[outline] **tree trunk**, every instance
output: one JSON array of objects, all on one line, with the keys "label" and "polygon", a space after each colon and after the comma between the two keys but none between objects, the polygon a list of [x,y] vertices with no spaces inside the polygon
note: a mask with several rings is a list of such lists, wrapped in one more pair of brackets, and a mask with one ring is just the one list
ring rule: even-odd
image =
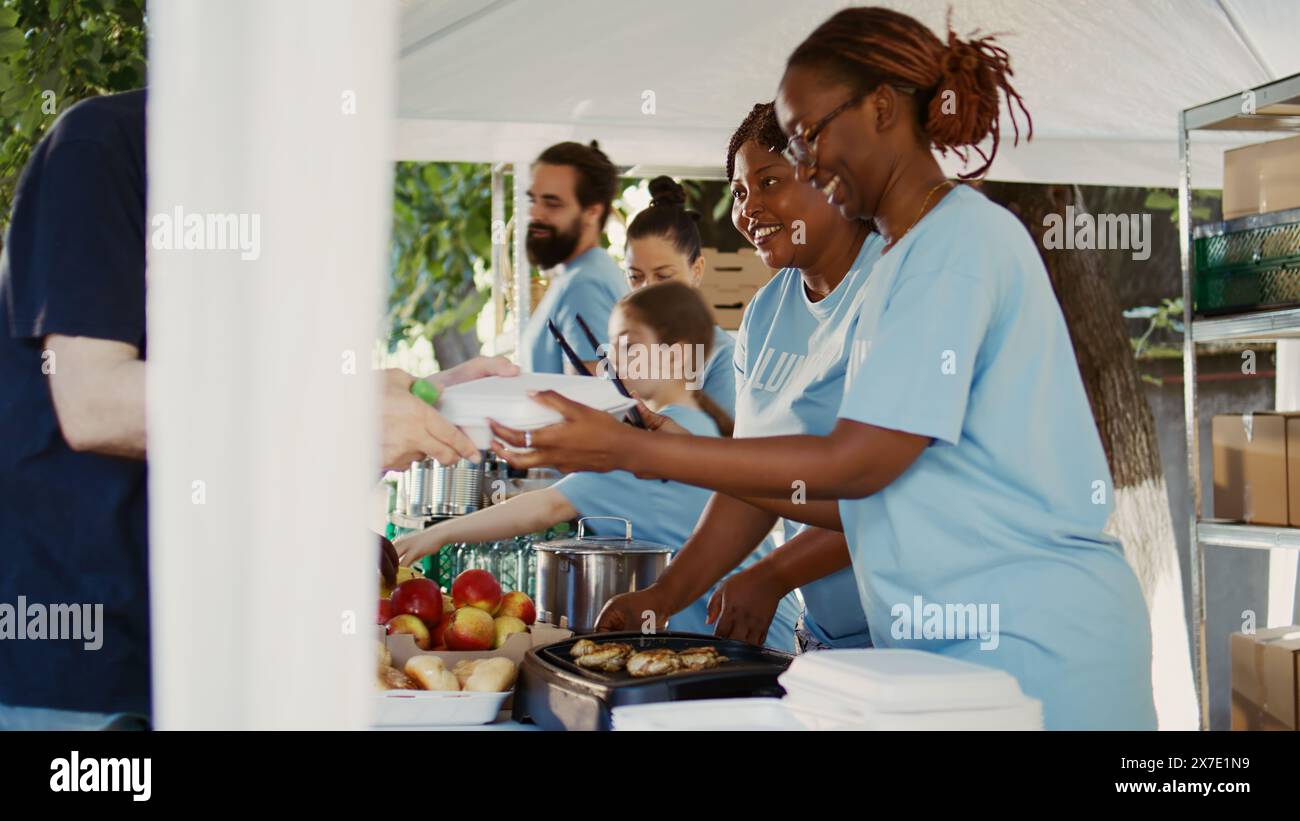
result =
[{"label": "tree trunk", "polygon": [[434,354],[440,370],[446,370],[479,355],[481,348],[476,332],[472,329],[465,332],[461,332],[453,328],[442,332],[434,336],[431,341]]},{"label": "tree trunk", "polygon": [[[475,328],[472,326],[463,332],[454,327],[449,328],[438,333],[430,339],[436,361],[440,370],[446,370],[479,355],[481,351],[481,345]],[[472,299],[476,289],[473,282],[466,282],[459,288],[458,303],[463,304],[468,300]]]},{"label": "tree trunk", "polygon": [[1184,612],[1181,575],[1154,420],[1144,395],[1122,313],[1105,274],[1103,251],[1043,248],[1044,217],[1049,214],[1064,215],[1066,206],[1072,204],[1078,214],[1087,211],[1078,187],[1067,185],[1032,185],[986,182],[980,187],[987,196],[1017,214],[1037,243],[1069,330],[1079,366],[1113,478],[1115,507],[1106,531],[1122,541],[1126,557],[1139,578],[1150,613],[1153,641],[1153,684],[1160,729],[1196,729],[1199,721]]}]

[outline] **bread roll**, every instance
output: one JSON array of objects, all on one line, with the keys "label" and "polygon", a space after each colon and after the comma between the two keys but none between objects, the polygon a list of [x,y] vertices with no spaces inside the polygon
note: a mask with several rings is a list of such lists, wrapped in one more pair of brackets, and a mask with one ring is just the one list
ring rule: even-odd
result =
[{"label": "bread roll", "polygon": [[429,655],[415,655],[405,664],[405,671],[407,675],[415,679],[423,689],[431,691],[459,691],[461,686],[455,675],[447,671],[440,657]]},{"label": "bread roll", "polygon": [[379,668],[377,681],[381,689],[388,690],[415,690],[420,689],[419,685],[404,673],[391,666]]},{"label": "bread roll", "polygon": [[503,657],[493,657],[472,663],[472,667],[462,685],[464,690],[480,692],[506,692],[513,686],[516,676],[516,666],[510,659]]}]

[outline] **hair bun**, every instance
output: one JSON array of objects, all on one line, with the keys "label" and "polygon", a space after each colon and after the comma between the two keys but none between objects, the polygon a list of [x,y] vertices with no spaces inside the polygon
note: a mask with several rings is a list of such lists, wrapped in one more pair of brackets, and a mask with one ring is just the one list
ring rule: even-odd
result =
[{"label": "hair bun", "polygon": [[662,175],[651,180],[648,187],[651,195],[651,206],[675,206],[684,207],[687,200],[686,190],[669,176]]}]

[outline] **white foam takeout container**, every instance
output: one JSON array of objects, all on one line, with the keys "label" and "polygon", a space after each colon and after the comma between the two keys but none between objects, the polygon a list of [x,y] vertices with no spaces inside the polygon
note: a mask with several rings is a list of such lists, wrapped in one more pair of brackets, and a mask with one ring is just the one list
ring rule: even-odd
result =
[{"label": "white foam takeout container", "polygon": [[1041,702],[1025,695],[1014,677],[1004,671],[918,649],[876,649],[824,650],[798,656],[778,681],[787,692],[785,704],[822,729],[832,726],[885,730],[912,729],[1004,729],[1033,730],[1042,728]]},{"label": "white foam takeout container", "polygon": [[519,430],[533,430],[563,421],[559,413],[535,401],[528,396],[529,391],[552,390],[573,401],[619,417],[636,404],[635,400],[623,396],[611,380],[598,377],[562,374],[542,374],[526,373],[513,377],[488,377],[454,385],[443,390],[438,403],[438,410],[451,422],[464,430],[478,448],[485,450],[491,447],[492,436],[487,423],[489,419]]}]

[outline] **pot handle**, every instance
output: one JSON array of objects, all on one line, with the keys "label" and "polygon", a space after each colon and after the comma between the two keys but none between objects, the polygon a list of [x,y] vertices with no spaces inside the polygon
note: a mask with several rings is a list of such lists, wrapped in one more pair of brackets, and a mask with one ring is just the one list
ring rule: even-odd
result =
[{"label": "pot handle", "polygon": [[609,516],[591,516],[578,518],[578,526],[577,539],[581,540],[585,538],[592,540],[611,537],[585,536],[584,522],[591,520],[609,520],[622,522],[625,528],[625,534],[624,541],[632,541],[632,526],[630,520],[621,517]]}]

